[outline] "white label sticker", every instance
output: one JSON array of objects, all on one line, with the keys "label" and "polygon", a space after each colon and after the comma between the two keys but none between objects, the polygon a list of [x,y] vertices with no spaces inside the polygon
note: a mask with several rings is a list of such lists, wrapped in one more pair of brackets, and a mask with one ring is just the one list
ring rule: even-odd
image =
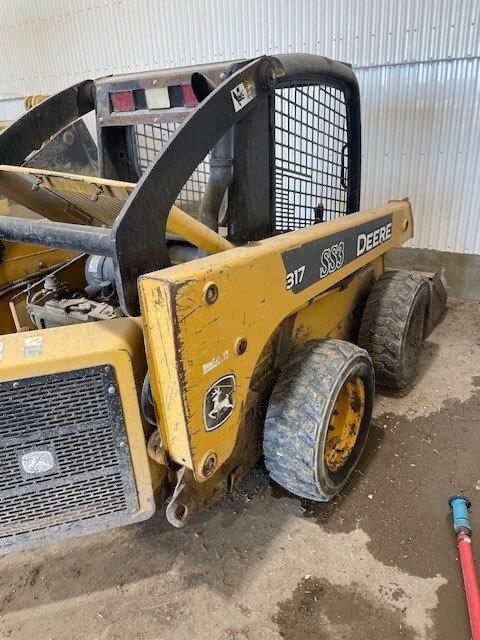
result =
[{"label": "white label sticker", "polygon": [[28,357],[41,356],[43,353],[43,336],[36,336],[34,337],[28,337],[24,339],[23,353],[24,357]]},{"label": "white label sticker", "polygon": [[4,342],[2,341],[0,341],[0,362],[2,362],[4,358]]},{"label": "white label sticker", "polygon": [[211,371],[215,368],[220,364],[228,359],[229,355],[229,351],[227,350],[221,354],[212,358],[212,360],[202,365],[203,375]]},{"label": "white label sticker", "polygon": [[237,112],[243,108],[251,101],[256,97],[257,93],[255,85],[253,79],[247,79],[241,83],[231,90],[231,95],[234,108],[235,112]]}]

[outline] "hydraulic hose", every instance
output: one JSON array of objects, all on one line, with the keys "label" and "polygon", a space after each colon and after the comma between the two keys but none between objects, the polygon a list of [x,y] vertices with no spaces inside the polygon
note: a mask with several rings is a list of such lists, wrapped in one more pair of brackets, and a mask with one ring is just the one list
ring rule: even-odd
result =
[{"label": "hydraulic hose", "polygon": [[468,511],[470,507],[470,502],[467,498],[460,496],[452,496],[449,501],[452,512],[454,530],[457,535],[457,544],[467,603],[472,640],[480,640],[480,590],[475,565],[471,536],[472,530]]}]

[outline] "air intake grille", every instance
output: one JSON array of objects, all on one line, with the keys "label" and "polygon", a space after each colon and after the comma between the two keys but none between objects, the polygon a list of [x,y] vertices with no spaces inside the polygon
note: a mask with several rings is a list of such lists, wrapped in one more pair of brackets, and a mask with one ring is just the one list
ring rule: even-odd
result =
[{"label": "air intake grille", "polygon": [[[133,136],[136,166],[141,174],[155,158],[181,124],[173,122],[165,122],[157,125],[136,124],[133,128],[134,136]],[[176,200],[177,205],[192,216],[196,216],[209,178],[209,153],[204,160],[198,166],[181,191]]]},{"label": "air intake grille", "polygon": [[275,93],[274,104],[274,211],[276,232],[283,232],[307,226],[320,221],[329,220],[347,214],[347,186],[345,181],[348,172],[347,121],[346,105],[343,92],[333,87],[324,85],[306,85],[278,89]]},{"label": "air intake grille", "polygon": [[18,547],[33,546],[36,542],[134,521],[139,508],[122,411],[114,373],[111,368],[103,366],[9,382],[0,383],[0,548],[7,550]]}]

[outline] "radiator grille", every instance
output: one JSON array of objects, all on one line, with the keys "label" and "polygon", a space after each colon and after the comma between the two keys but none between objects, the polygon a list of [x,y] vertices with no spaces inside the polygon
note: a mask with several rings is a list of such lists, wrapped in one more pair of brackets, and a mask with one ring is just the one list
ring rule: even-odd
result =
[{"label": "radiator grille", "polygon": [[[133,136],[136,166],[141,174],[155,158],[181,124],[169,121],[156,125],[136,124],[133,128]],[[182,189],[176,200],[178,206],[191,215],[196,216],[209,178],[209,161],[210,153],[198,166]]]},{"label": "radiator grille", "polygon": [[119,395],[113,370],[109,367],[102,366],[9,382],[0,383],[0,548],[10,550],[14,547],[33,546],[37,540],[44,541],[49,538],[100,529],[133,521],[139,508]]},{"label": "radiator grille", "polygon": [[347,191],[346,178],[348,171],[347,120],[345,97],[341,90],[325,85],[306,85],[277,89],[274,98],[274,211],[276,232],[283,232],[307,226],[319,221],[332,219],[347,214]]},{"label": "radiator grille", "polygon": [[[7,393],[0,393],[0,437],[4,438],[19,435],[25,436],[37,433],[40,424],[44,433],[64,424],[68,421],[78,424],[89,423],[106,415],[108,411],[108,404],[102,382],[102,373],[97,370],[86,370],[82,377],[82,394],[78,393],[79,381],[78,377],[58,379],[55,385],[45,383],[44,378],[34,378],[30,384],[20,384],[16,389],[12,389]],[[8,383],[2,383],[2,391],[7,389]],[[50,402],[44,402],[47,396]]]}]

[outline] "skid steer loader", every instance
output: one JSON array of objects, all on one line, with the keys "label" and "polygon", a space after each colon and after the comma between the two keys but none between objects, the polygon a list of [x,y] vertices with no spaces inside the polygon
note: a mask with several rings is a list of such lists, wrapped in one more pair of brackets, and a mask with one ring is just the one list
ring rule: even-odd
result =
[{"label": "skid steer loader", "polygon": [[[337,494],[355,467],[367,438],[374,393],[374,371],[378,383],[399,388],[409,384],[417,370],[423,341],[441,314],[442,282],[413,273],[384,271],[384,253],[413,236],[412,212],[408,200],[394,201],[360,213],[360,114],[358,85],[350,66],[314,55],[287,55],[119,76],[78,83],[39,104],[0,134],[0,191],[9,198],[10,210],[0,216],[1,262],[0,411],[0,548],[5,552],[147,519],[162,505],[171,524],[181,527],[233,488],[262,455],[272,479],[298,496],[325,502]],[[79,119],[93,109],[97,120],[98,175],[64,170],[81,166],[67,155],[77,137]]]}]

